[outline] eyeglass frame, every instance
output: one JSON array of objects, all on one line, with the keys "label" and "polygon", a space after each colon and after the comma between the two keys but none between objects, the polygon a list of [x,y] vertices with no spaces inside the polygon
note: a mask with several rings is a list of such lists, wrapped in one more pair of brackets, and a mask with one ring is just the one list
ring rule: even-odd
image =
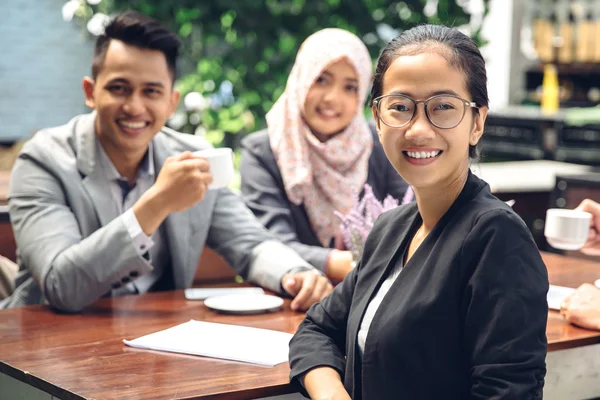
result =
[{"label": "eyeglass frame", "polygon": [[[376,98],[372,101],[373,106],[375,106],[377,111],[377,118],[387,126],[393,128],[400,128],[409,124],[414,118],[416,114],[418,104],[424,104],[424,110],[427,120],[434,126],[439,129],[453,129],[461,123],[465,116],[468,108],[480,109],[475,102],[464,99],[459,96],[451,94],[438,94],[430,97],[424,100],[416,100],[409,96],[401,94],[390,94],[386,95],[383,95]],[[430,118],[427,105],[431,100],[440,97],[451,97],[462,101],[464,106],[463,113],[459,121],[454,126],[448,127],[441,127],[434,123]],[[388,97],[403,97],[412,100],[415,105],[412,116],[408,120],[406,123],[398,126],[393,126],[385,122],[381,117],[380,105],[382,99]]]}]

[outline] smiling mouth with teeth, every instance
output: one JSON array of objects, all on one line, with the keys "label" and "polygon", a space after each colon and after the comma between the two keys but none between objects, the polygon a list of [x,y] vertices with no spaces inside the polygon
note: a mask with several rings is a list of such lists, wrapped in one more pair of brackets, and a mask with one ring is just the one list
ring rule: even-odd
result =
[{"label": "smiling mouth with teeth", "polygon": [[334,111],[331,110],[317,109],[318,113],[319,113],[327,117],[334,117],[338,116],[338,113]]},{"label": "smiling mouth with teeth", "polygon": [[126,128],[133,129],[141,129],[147,126],[149,124],[146,122],[142,121],[136,122],[118,121],[118,124]]},{"label": "smiling mouth with teeth", "polygon": [[417,152],[409,151],[403,151],[404,154],[411,158],[419,159],[432,158],[437,156],[441,154],[443,152],[439,150],[437,151],[421,151]]}]

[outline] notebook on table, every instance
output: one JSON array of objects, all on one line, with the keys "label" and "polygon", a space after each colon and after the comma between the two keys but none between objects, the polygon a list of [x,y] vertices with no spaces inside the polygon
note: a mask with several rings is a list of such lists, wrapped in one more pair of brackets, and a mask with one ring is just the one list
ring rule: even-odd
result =
[{"label": "notebook on table", "polygon": [[195,355],[230,360],[269,366],[274,366],[288,360],[289,342],[293,335],[288,333],[264,329],[191,320],[185,323],[131,340],[122,340],[126,345],[137,348]]}]

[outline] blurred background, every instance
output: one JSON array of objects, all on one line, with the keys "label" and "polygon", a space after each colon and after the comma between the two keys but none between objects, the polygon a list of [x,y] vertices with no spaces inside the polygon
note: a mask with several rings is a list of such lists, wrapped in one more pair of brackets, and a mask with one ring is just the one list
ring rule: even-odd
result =
[{"label": "blurred background", "polygon": [[9,171],[23,142],[41,128],[65,124],[72,116],[86,112],[80,78],[89,74],[95,36],[112,13],[129,9],[137,10],[164,23],[181,37],[183,45],[176,86],[182,93],[181,105],[168,124],[176,130],[204,137],[214,145],[238,148],[242,136],[265,127],[265,114],[282,92],[299,46],[307,36],[324,27],[340,27],[355,33],[367,44],[374,62],[386,42],[405,30],[422,23],[440,23],[456,27],[475,39],[486,58],[491,109],[483,140],[483,162],[472,169],[489,182],[498,198],[517,200],[514,208],[530,227],[541,249],[547,248],[543,235],[545,209],[552,207],[574,207],[585,196],[600,200],[600,110],[597,106],[600,100],[600,1],[587,0],[191,0],[12,0],[0,2],[0,170]]},{"label": "blurred background", "polygon": [[237,147],[242,135],[265,127],[264,115],[282,92],[299,46],[307,36],[324,27],[339,27],[353,32],[363,39],[375,61],[384,44],[403,30],[424,22],[441,23],[459,26],[483,44],[487,42],[481,33],[483,18],[488,13],[489,1],[459,1],[327,0],[321,1],[291,0],[71,0],[11,0],[0,5],[0,15],[4,15],[0,30],[2,56],[0,60],[0,87],[4,88],[0,101],[0,140],[6,143],[28,137],[41,128],[65,123],[74,115],[85,111],[80,83],[82,76],[89,74],[94,36],[100,32],[106,19],[116,11],[135,9],[160,21],[180,35],[184,45],[176,86],[183,93],[180,108],[168,124],[176,130],[204,136],[216,146]]},{"label": "blurred background", "polygon": [[[74,115],[85,111],[80,83],[83,76],[89,74],[94,38],[112,13],[128,9],[138,10],[166,24],[183,39],[184,49],[178,73],[177,88],[183,93],[180,108],[168,124],[176,130],[204,136],[216,146],[237,147],[243,135],[265,127],[264,115],[282,92],[299,46],[306,37],[321,28],[338,27],[352,31],[364,40],[375,60],[385,43],[404,30],[421,23],[440,23],[458,27],[478,42],[487,61],[492,115],[484,143],[486,159],[490,161],[521,159],[551,159],[596,165],[600,163],[600,153],[596,149],[600,131],[593,126],[598,118],[595,107],[600,100],[600,3],[593,0],[423,0],[402,1],[388,0],[245,0],[12,0],[1,3],[0,56],[0,143],[6,146],[28,137],[41,128],[65,123]],[[544,76],[548,94],[555,88],[558,96],[544,96]],[[555,130],[556,136],[545,134],[547,126]],[[546,112],[540,112],[545,98]]]}]

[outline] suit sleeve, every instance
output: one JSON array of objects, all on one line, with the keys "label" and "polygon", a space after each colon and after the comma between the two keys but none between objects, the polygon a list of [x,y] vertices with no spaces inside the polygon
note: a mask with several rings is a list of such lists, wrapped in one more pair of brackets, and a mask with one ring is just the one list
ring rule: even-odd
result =
[{"label": "suit sleeve", "polygon": [[212,218],[207,240],[207,245],[219,253],[245,278],[270,290],[281,293],[281,280],[285,274],[293,269],[296,273],[302,270],[310,270],[314,269],[292,249],[282,243],[262,226],[246,206],[238,195],[233,194],[229,189],[220,189],[213,211]]},{"label": "suit sleeve", "polygon": [[242,148],[242,156],[240,169],[242,182],[241,189],[244,201],[260,222],[264,226],[282,241],[293,249],[305,260],[314,267],[325,272],[326,263],[331,249],[318,246],[306,245],[300,241],[285,194],[268,169],[252,152]]},{"label": "suit sleeve", "polygon": [[15,164],[11,177],[9,193],[9,212],[19,253],[20,263],[28,268],[46,298],[52,306],[60,310],[70,312],[78,311],[110,291],[114,285],[120,285],[122,280],[152,271],[152,266],[139,253],[121,217],[115,219],[86,238],[82,237],[78,222],[65,197],[61,183],[42,163],[33,159],[26,155],[21,155]]},{"label": "suit sleeve", "polygon": [[291,381],[299,383],[301,378],[310,370],[321,366],[327,366],[336,370],[343,379],[345,368],[346,334],[349,314],[359,269],[361,269],[360,263],[356,268],[352,270],[340,284],[336,286],[333,292],[319,303],[315,303],[308,311],[305,319],[298,328],[296,333],[290,342],[289,359],[291,371],[290,376]]},{"label": "suit sleeve", "polygon": [[466,239],[461,254],[462,265],[471,274],[466,286],[463,304],[465,331],[465,345],[471,360],[471,399],[541,399],[545,373],[545,359],[547,350],[546,329],[548,310],[546,296],[549,287],[547,272],[538,250],[526,226],[516,214],[506,210],[496,210],[482,216]]}]

